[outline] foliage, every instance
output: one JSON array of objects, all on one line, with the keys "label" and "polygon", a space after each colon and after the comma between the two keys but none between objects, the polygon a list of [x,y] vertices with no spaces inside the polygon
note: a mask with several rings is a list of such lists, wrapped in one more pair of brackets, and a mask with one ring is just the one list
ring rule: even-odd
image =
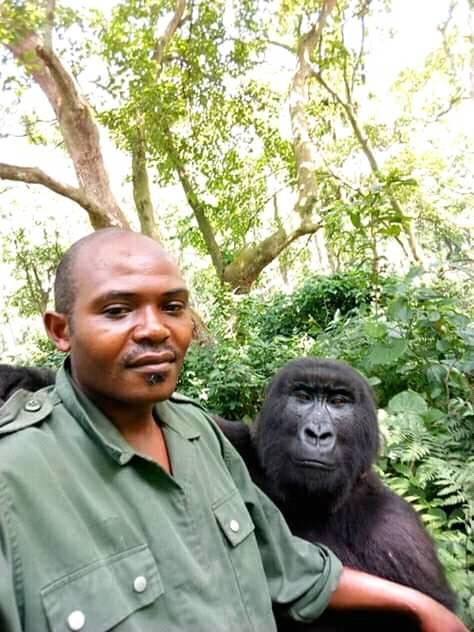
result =
[{"label": "foliage", "polygon": [[456,590],[464,621],[474,624],[474,612],[472,601],[474,589],[474,410],[471,390],[467,388],[460,397],[452,397],[443,409],[437,407],[432,399],[410,390],[399,393],[390,399],[386,413],[381,422],[385,437],[384,456],[379,465],[386,480],[392,489],[412,503],[417,510],[436,541],[441,559]]},{"label": "foliage", "polygon": [[[169,238],[183,250],[210,258],[217,278],[240,291],[248,291],[275,257],[292,253],[305,234],[318,237],[319,272],[338,271],[356,265],[379,273],[382,267],[448,256],[451,260],[469,257],[468,211],[472,206],[472,135],[464,103],[472,97],[469,61],[472,47],[467,0],[445,1],[421,27],[431,45],[403,63],[393,64],[395,40],[404,47],[410,24],[417,22],[416,7],[401,20],[396,3],[338,0],[326,23],[320,23],[322,2],[215,1],[115,0],[109,14],[96,7],[89,11],[39,0],[4,0],[0,9],[0,42],[9,50],[1,61],[4,93],[2,144],[23,136],[28,155],[38,149],[65,148],[75,166],[78,188],[50,182],[53,174],[0,163],[0,178],[38,183],[72,199],[86,210],[94,226],[127,224],[131,203],[117,209],[107,196],[108,180],[96,181],[102,169],[83,169],[102,154],[92,129],[97,118],[126,160],[133,159],[134,200],[146,197],[149,205],[136,203],[141,229]],[[45,92],[44,107],[56,103],[53,122],[30,89],[33,82]],[[73,83],[79,85],[80,100],[57,93]],[[310,50],[304,47],[321,25],[321,36]],[[37,59],[36,36],[47,45]],[[78,111],[90,117],[88,126],[82,125]],[[377,57],[385,59],[382,70],[375,70]],[[149,179],[153,192],[154,205],[144,182]],[[56,56],[52,60],[46,50],[52,42]],[[12,57],[21,63],[13,68]]]},{"label": "foliage", "polygon": [[[25,359],[24,364],[31,366],[40,366],[55,369],[59,368],[63,362],[66,355],[62,352],[58,351],[47,336],[35,334],[31,341],[32,350],[29,355],[28,360]],[[21,362],[17,360],[17,364],[21,364]]]},{"label": "foliage", "polygon": [[63,254],[64,250],[59,241],[59,235],[56,231],[51,239],[46,228],[36,225],[42,233],[42,243],[34,244],[29,240],[25,229],[19,229],[7,238],[3,238],[4,261],[12,265],[14,277],[20,282],[19,287],[9,296],[9,303],[18,310],[19,314],[26,317],[41,314],[45,311],[52,297],[53,285],[56,268]]},{"label": "foliage", "polygon": [[328,326],[334,319],[336,315],[340,317],[345,316],[357,308],[370,303],[371,299],[371,288],[370,277],[362,271],[352,271],[324,277],[319,275],[310,277],[290,295],[279,293],[273,296],[260,316],[258,324],[261,336],[266,340],[271,339],[276,335],[289,336],[305,333],[314,337]]}]

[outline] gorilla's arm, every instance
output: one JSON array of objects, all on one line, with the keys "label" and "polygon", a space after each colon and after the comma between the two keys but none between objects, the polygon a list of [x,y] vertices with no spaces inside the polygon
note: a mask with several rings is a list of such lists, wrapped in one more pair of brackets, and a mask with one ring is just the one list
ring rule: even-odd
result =
[{"label": "gorilla's arm", "polygon": [[449,586],[437,556],[434,544],[413,508],[404,500],[386,488],[381,495],[380,508],[376,515],[372,517],[374,521],[370,542],[371,571],[388,579],[420,590],[443,604],[451,610],[455,609],[455,598]]}]

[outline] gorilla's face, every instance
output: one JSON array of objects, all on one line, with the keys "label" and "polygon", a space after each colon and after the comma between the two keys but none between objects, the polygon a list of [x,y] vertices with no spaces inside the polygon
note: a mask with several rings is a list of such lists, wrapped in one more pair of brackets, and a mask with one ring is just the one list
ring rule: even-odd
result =
[{"label": "gorilla's face", "polygon": [[378,440],[376,413],[373,397],[367,384],[359,374],[342,362],[304,358],[289,363],[275,375],[268,388],[265,401],[256,426],[255,435],[256,446],[261,463],[269,480],[273,482],[275,495],[283,499],[293,496],[303,497],[318,494],[322,501],[330,502],[335,496],[339,500],[348,493],[357,479],[369,469],[376,457]]}]

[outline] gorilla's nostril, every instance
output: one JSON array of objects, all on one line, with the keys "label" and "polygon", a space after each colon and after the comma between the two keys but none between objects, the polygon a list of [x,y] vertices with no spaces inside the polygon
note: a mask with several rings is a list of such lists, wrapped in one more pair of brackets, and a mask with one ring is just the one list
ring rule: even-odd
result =
[{"label": "gorilla's nostril", "polygon": [[318,440],[318,433],[313,429],[308,427],[304,429],[304,437],[309,443],[316,444]]},{"label": "gorilla's nostril", "polygon": [[322,432],[319,437],[321,441],[327,441],[333,438],[334,435],[330,432]]}]

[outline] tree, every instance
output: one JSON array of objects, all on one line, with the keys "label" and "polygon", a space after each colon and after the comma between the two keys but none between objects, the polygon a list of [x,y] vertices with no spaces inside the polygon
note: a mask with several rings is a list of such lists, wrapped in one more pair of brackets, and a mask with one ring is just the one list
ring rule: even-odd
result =
[{"label": "tree", "polygon": [[[249,185],[239,197],[246,205],[255,193],[255,186],[250,186],[250,172],[257,170],[263,183],[271,173],[271,160],[242,158],[233,146],[237,126],[250,128],[251,143],[260,136],[267,140],[274,129],[260,121],[251,121],[251,100],[265,98],[265,90],[247,81],[233,96],[227,87],[224,69],[238,82],[247,71],[254,67],[263,44],[264,29],[258,27],[256,3],[247,2],[236,8],[235,25],[237,35],[229,52],[223,52],[228,34],[225,25],[225,2],[215,3],[213,7],[204,2],[188,3],[178,0],[161,35],[155,36],[157,23],[169,7],[155,2],[131,1],[118,5],[110,24],[103,28],[103,53],[109,64],[108,92],[117,97],[124,89],[124,82],[118,82],[113,76],[131,69],[135,76],[129,81],[123,106],[100,117],[116,135],[118,142],[133,154],[132,169],[135,201],[143,232],[158,237],[149,191],[147,161],[156,163],[162,183],[178,177],[200,231],[199,238],[204,244],[220,280],[241,291],[248,291],[262,270],[297,238],[319,231],[321,223],[311,218],[315,197],[311,174],[305,157],[310,143],[303,141],[303,102],[293,108],[293,118],[297,135],[295,150],[297,166],[298,198],[295,207],[297,221],[287,215],[269,235],[249,243],[249,230],[258,226],[268,187],[260,186],[257,209],[245,208],[236,226],[227,208],[236,208],[231,197],[247,179]],[[5,27],[0,36],[30,78],[40,86],[53,108],[80,186],[75,188],[56,181],[40,169],[0,164],[0,177],[43,185],[78,202],[87,212],[94,228],[110,225],[129,226],[111,191],[99,142],[96,120],[90,105],[80,93],[72,76],[52,49],[52,34],[56,13],[55,2],[38,0],[23,3],[7,2],[1,7]],[[324,1],[310,42],[313,48],[320,38],[326,19],[334,7],[335,0]],[[305,45],[301,49],[294,90],[304,99]],[[206,160],[201,150],[207,141],[216,141],[217,150]],[[197,129],[199,133],[199,155],[186,139],[194,142]],[[207,181],[206,191],[198,185],[199,176]],[[126,26],[131,15],[135,18],[135,29]],[[215,203],[204,199],[209,192]],[[205,120],[211,110],[211,125]],[[220,186],[212,186],[211,180],[218,181]]]},{"label": "tree", "polygon": [[64,252],[57,233],[50,239],[43,229],[43,243],[39,245],[32,244],[28,239],[24,229],[20,229],[13,234],[3,239],[3,247],[6,262],[12,264],[13,274],[21,284],[10,297],[10,303],[17,308],[19,315],[27,317],[44,313],[49,306],[52,297],[53,285],[57,266]]},{"label": "tree", "polygon": [[[118,147],[131,157],[130,172],[136,211],[142,231],[157,239],[163,235],[164,216],[156,217],[150,187],[180,184],[184,203],[173,219],[173,231],[182,246],[191,245],[199,254],[209,256],[219,282],[241,292],[248,292],[268,265],[306,236],[316,245],[320,270],[369,261],[377,274],[387,244],[397,242],[408,259],[422,261],[420,238],[431,246],[431,232],[425,228],[437,200],[428,200],[414,173],[420,163],[417,153],[392,155],[402,136],[406,145],[415,125],[403,111],[388,125],[367,114],[368,106],[377,96],[367,89],[366,42],[375,23],[391,19],[386,4],[359,0],[296,0],[270,3],[251,0],[207,2],[203,0],[118,0],[109,19],[96,10],[84,17],[50,0],[4,0],[0,9],[4,26],[0,28],[0,38],[22,66],[27,77],[39,86],[53,107],[66,150],[74,165],[78,186],[65,185],[39,169],[0,164],[0,178],[39,183],[78,202],[87,212],[94,227],[129,224],[111,191],[98,134],[99,124],[106,128]],[[72,72],[66,69],[67,49],[57,53],[52,39],[80,24],[84,36],[74,51],[74,73],[96,61],[94,87],[87,99],[79,90]],[[445,41],[438,51],[445,83],[458,86],[457,63],[447,63],[449,46],[461,42],[460,17],[454,13],[442,26]],[[415,83],[412,75],[399,82],[408,96],[430,81],[427,73]],[[454,89],[445,99],[455,109],[461,101]],[[284,72],[287,84],[276,86],[274,74]],[[282,130],[281,117],[286,110],[289,130]],[[449,6],[464,6],[466,0],[453,1]],[[419,132],[426,119],[416,123]]]},{"label": "tree", "polygon": [[40,87],[54,111],[68,153],[73,163],[79,186],[75,187],[60,183],[41,169],[34,167],[22,167],[0,163],[0,178],[40,184],[75,201],[87,211],[93,228],[99,228],[112,225],[126,227],[128,223],[111,190],[99,140],[99,134],[94,114],[87,100],[81,95],[74,79],[53,50],[52,38],[55,16],[55,0],[39,0],[20,3],[7,1],[0,6],[2,22],[0,29],[0,39],[22,66],[27,75]]}]

